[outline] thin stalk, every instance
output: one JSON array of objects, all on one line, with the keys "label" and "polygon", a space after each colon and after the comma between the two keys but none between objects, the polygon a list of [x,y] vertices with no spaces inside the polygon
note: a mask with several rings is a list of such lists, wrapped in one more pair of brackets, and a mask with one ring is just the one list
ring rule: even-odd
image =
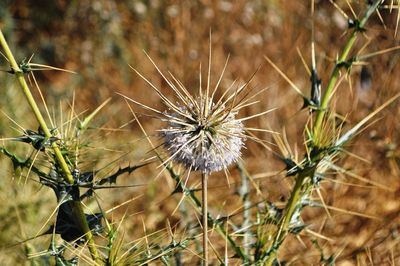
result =
[{"label": "thin stalk", "polygon": [[[53,137],[43,117],[33,96],[25,79],[23,71],[20,68],[13,55],[3,34],[0,29],[0,43],[15,75],[32,110],[38,122],[47,139],[48,138]],[[72,208],[75,216],[81,228],[85,235],[92,258],[97,264],[101,265],[103,264],[96,249],[95,244],[93,239],[93,235],[89,227],[80,201],[73,201],[72,204],[73,204]],[[57,161],[63,172],[63,176],[66,182],[70,184],[74,184],[74,179],[64,158],[59,148],[54,141],[51,145],[55,155]]]},{"label": "thin stalk", "polygon": [[359,33],[365,25],[369,18],[378,7],[382,0],[377,0],[368,8],[363,17],[359,22],[359,26],[356,26],[350,37],[345,44],[342,52],[333,70],[330,78],[324,95],[320,106],[317,111],[316,119],[313,130],[315,136],[318,140],[320,133],[323,119],[327,110],[330,101],[333,95],[337,80],[338,80],[342,63],[345,63],[348,58],[351,49],[354,45]]},{"label": "thin stalk", "polygon": [[206,173],[202,173],[202,219],[203,239],[203,256],[204,264],[202,265],[207,266],[208,264],[208,208],[207,197],[208,192],[207,190],[208,176]]}]

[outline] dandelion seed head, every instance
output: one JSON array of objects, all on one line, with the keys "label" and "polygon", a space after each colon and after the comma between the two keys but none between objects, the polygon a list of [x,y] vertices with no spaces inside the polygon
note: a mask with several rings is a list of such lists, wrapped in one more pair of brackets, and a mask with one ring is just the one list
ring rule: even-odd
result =
[{"label": "dandelion seed head", "polygon": [[223,104],[216,104],[212,103],[212,99],[205,100],[204,97],[198,97],[195,101],[184,106],[178,106],[178,111],[169,110],[165,112],[166,118],[165,120],[168,124],[168,128],[160,130],[161,134],[164,138],[164,146],[171,156],[174,156],[174,160],[188,168],[205,173],[209,173],[225,169],[240,158],[241,154],[241,149],[244,145],[245,136],[243,123],[236,119],[237,112],[227,110]]}]

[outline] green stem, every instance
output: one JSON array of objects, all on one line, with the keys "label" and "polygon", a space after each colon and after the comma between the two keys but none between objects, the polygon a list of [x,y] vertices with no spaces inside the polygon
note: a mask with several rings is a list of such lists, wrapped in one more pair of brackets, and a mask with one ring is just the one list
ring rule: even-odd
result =
[{"label": "green stem", "polygon": [[298,205],[302,197],[302,188],[305,180],[308,175],[302,174],[298,174],[295,184],[288,202],[286,206],[285,216],[280,220],[278,227],[278,231],[274,239],[270,248],[270,252],[267,257],[265,257],[266,260],[264,265],[272,265],[276,257],[278,249],[280,245],[284,240],[288,232],[290,224],[291,218],[292,220],[293,215],[299,206]]},{"label": "green stem", "polygon": [[[358,24],[345,44],[343,49],[333,70],[324,95],[320,107],[317,111],[316,120],[313,129],[314,137],[318,141],[314,144],[319,145],[318,140],[320,139],[322,132],[321,133],[322,124],[327,108],[334,93],[334,90],[337,84],[342,64],[348,60],[349,53],[354,45],[359,33],[365,25],[367,21],[382,1],[380,0],[376,0],[367,10]],[[291,193],[290,198],[285,208],[284,216],[278,225],[278,230],[275,236],[268,254],[265,258],[265,265],[272,266],[277,255],[278,249],[284,240],[288,233],[291,219],[299,206],[299,204],[302,198],[306,193],[310,193],[313,186],[311,182],[306,179],[308,177],[312,177],[315,171],[308,171],[297,174],[296,182]]]},{"label": "green stem", "polygon": [[313,130],[315,138],[318,140],[321,133],[321,129],[322,123],[330,101],[333,95],[335,86],[339,76],[340,72],[341,64],[346,62],[348,60],[348,56],[357,38],[359,31],[364,27],[366,23],[369,18],[378,7],[382,0],[376,0],[367,10],[365,14],[361,20],[360,19],[359,25],[355,28],[350,37],[347,41],[340,56],[339,57],[337,63],[334,68],[331,75],[330,79],[329,79],[323,99],[322,99],[320,107],[317,112],[316,119]]},{"label": "green stem", "polygon": [[[13,55],[3,34],[0,29],[0,43],[15,75],[32,110],[38,122],[46,137],[48,138],[53,137],[40,111],[25,79],[23,71],[20,68]],[[75,216],[81,228],[85,235],[92,258],[96,263],[102,265],[102,262],[95,246],[92,233],[89,227],[80,201],[73,201],[73,205],[72,208]],[[65,181],[70,184],[74,184],[74,179],[64,158],[59,148],[54,141],[51,145],[53,149],[56,159],[63,172]]]}]

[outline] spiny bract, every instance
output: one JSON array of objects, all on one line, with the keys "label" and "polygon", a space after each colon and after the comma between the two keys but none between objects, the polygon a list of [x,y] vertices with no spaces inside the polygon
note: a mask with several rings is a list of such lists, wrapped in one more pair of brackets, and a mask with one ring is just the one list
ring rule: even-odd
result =
[{"label": "spiny bract", "polygon": [[167,123],[168,127],[159,130],[164,140],[163,145],[169,153],[169,157],[163,161],[164,165],[173,160],[181,164],[189,171],[200,171],[207,174],[220,170],[224,170],[231,164],[239,159],[241,154],[241,150],[247,135],[251,140],[261,141],[253,135],[248,135],[247,131],[258,131],[273,132],[269,130],[244,127],[243,121],[264,115],[274,110],[272,109],[253,115],[241,118],[236,118],[239,111],[258,102],[258,100],[251,100],[266,89],[260,91],[249,97],[250,92],[244,93],[251,79],[240,86],[236,85],[236,80],[217,98],[217,92],[227,65],[229,57],[215,86],[211,89],[211,47],[210,52],[207,81],[204,89],[202,85],[202,73],[200,67],[198,96],[193,96],[177,78],[171,72],[167,78],[150,57],[149,58],[168,86],[174,93],[178,100],[176,104],[171,100],[158,88],[135,69],[132,69],[157,93],[165,107],[163,112],[122,95],[128,100],[154,113],[156,117]]},{"label": "spiny bract", "polygon": [[205,100],[205,97],[199,97],[193,102],[187,99],[186,106],[179,106],[179,112],[170,111],[164,112],[168,118],[163,120],[168,121],[169,127],[161,130],[162,134],[165,139],[164,145],[176,161],[193,170],[208,173],[221,170],[225,168],[237,160],[241,155],[240,151],[243,146],[244,136],[243,132],[244,128],[241,121],[234,119],[238,112],[227,111],[225,107],[221,102],[216,104],[212,103],[212,99]]}]

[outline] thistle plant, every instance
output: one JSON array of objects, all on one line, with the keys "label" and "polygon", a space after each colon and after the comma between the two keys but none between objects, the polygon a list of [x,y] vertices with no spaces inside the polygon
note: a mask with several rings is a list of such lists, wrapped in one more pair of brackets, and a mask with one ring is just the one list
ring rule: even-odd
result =
[{"label": "thistle plant", "polygon": [[[374,13],[380,14],[379,10],[385,7],[385,0],[369,1],[361,18],[352,18],[347,17],[351,33],[339,55],[329,79],[325,90],[321,92],[321,81],[318,76],[315,55],[315,48],[314,39],[312,39],[312,61],[310,74],[311,86],[310,98],[304,95],[298,87],[266,56],[266,59],[291,85],[303,98],[305,107],[310,109],[310,121],[305,127],[306,156],[299,163],[290,158],[282,157],[287,165],[287,176],[295,176],[295,181],[289,199],[276,222],[276,231],[271,235],[272,241],[268,244],[266,250],[257,259],[257,263],[261,265],[274,265],[279,262],[277,255],[286,237],[290,234],[298,234],[307,226],[301,220],[301,213],[305,207],[326,206],[323,201],[319,203],[314,202],[312,195],[315,190],[319,193],[320,185],[329,169],[338,169],[334,162],[345,150],[345,146],[361,129],[367,122],[383,109],[398,99],[400,93],[394,96],[354,126],[343,133],[343,125],[344,121],[337,123],[335,109],[331,101],[344,77],[348,77],[351,73],[353,65],[373,56],[399,49],[399,46],[363,56],[358,54],[351,56],[351,51],[359,35],[366,31],[365,24]],[[279,145],[283,141],[278,141],[278,145],[281,151],[286,151],[285,145]],[[331,263],[336,259],[332,256],[331,261],[321,261],[325,263]],[[314,11],[314,1],[312,1],[312,16]],[[342,14],[346,13],[335,4]],[[321,253],[321,260],[325,257]],[[315,113],[315,121],[312,117]]]},{"label": "thistle plant", "polygon": [[[24,158],[15,154],[5,147],[0,147],[0,152],[11,160],[16,173],[19,180],[26,172],[26,180],[31,179],[43,186],[50,188],[56,196],[57,205],[48,219],[36,235],[11,246],[22,244],[41,236],[53,235],[48,250],[34,254],[27,254],[28,258],[32,258],[32,264],[39,263],[48,263],[48,257],[52,257],[56,264],[73,266],[77,264],[78,260],[85,261],[91,265],[103,265],[109,261],[111,255],[107,258],[102,257],[94,240],[94,235],[100,235],[104,233],[103,219],[106,226],[109,247],[113,246],[116,234],[113,227],[105,218],[100,206],[101,211],[96,213],[88,209],[85,201],[94,199],[96,189],[111,188],[108,184],[116,183],[117,178],[125,173],[130,173],[146,164],[133,166],[121,167],[114,173],[100,178],[95,176],[99,171],[93,168],[87,172],[82,170],[80,163],[81,155],[81,149],[87,144],[82,144],[80,139],[86,132],[89,124],[110,99],[107,100],[95,110],[82,120],[76,118],[73,105],[68,117],[68,121],[57,127],[50,115],[46,105],[45,109],[49,120],[53,128],[51,130],[42,114],[26,80],[28,78],[33,80],[45,104],[45,100],[32,71],[49,70],[65,70],[49,66],[27,62],[17,63],[1,30],[0,31],[0,45],[4,52],[0,54],[10,63],[10,68],[7,72],[15,76],[32,111],[39,125],[38,131],[23,128],[18,123],[9,117],[21,130],[23,134],[21,136],[1,139],[29,144],[33,150],[33,160],[31,156]],[[83,254],[77,255],[77,247],[86,246],[91,256]],[[64,255],[65,251],[71,251],[74,256],[68,260]],[[63,243],[59,245],[55,239],[59,234]],[[106,247],[106,253],[112,254],[116,251]],[[53,216],[56,216],[54,223],[49,226],[48,224]],[[26,244],[27,252],[33,250]],[[37,179],[30,176],[35,175]]]},{"label": "thistle plant", "polygon": [[251,80],[235,88],[235,81],[218,99],[216,95],[229,61],[229,56],[215,86],[211,87],[211,67],[212,61],[210,36],[210,44],[207,80],[205,86],[202,82],[201,66],[199,77],[199,85],[196,97],[171,73],[169,79],[158,67],[149,56],[149,59],[178,99],[177,104],[169,99],[153,84],[135,69],[133,70],[149,84],[162,100],[165,110],[161,111],[145,105],[125,96],[125,98],[156,114],[158,118],[167,123],[167,127],[159,130],[165,150],[169,153],[169,157],[161,162],[164,166],[172,160],[185,167],[189,176],[192,171],[200,171],[202,178],[202,218],[203,240],[203,253],[204,265],[208,265],[208,221],[207,186],[209,174],[223,169],[228,177],[228,166],[239,161],[241,154],[241,150],[247,137],[259,141],[256,137],[248,135],[246,132],[254,130],[272,132],[267,130],[244,127],[243,121],[270,113],[272,109],[246,117],[238,118],[240,110],[258,102],[250,100],[263,91],[263,89],[250,97],[247,89]]},{"label": "thistle plant", "polygon": [[208,175],[215,171],[224,170],[230,165],[238,160],[245,136],[242,122],[235,118],[238,111],[233,109],[227,110],[221,99],[216,103],[213,102],[213,97],[209,98],[208,93],[208,88],[204,94],[200,86],[200,96],[196,99],[189,94],[181,99],[183,106],[174,106],[169,102],[165,102],[169,110],[173,110],[173,113],[165,112],[166,121],[168,122],[169,127],[165,129],[161,129],[161,133],[165,140],[164,145],[166,149],[170,154],[170,158],[185,166],[190,171],[200,171],[202,175],[202,210],[203,220],[202,224],[203,230],[203,249],[204,265],[208,265],[208,222],[207,181]]},{"label": "thistle plant", "polygon": [[[43,117],[40,112],[35,100],[32,95],[24,77],[24,74],[17,63],[6,41],[2,32],[0,30],[0,43],[10,63],[12,68],[33,112],[34,113],[43,132],[45,138],[50,139],[53,137]],[[100,258],[94,244],[92,232],[91,231],[82,207],[81,202],[75,199],[69,203],[70,207],[76,220],[77,226],[84,235],[85,233],[88,245],[92,258],[96,263],[100,263]],[[51,142],[51,146],[54,152],[54,156],[57,161],[61,171],[62,171],[65,182],[69,184],[74,184],[74,179],[63,155],[56,142]]]}]

